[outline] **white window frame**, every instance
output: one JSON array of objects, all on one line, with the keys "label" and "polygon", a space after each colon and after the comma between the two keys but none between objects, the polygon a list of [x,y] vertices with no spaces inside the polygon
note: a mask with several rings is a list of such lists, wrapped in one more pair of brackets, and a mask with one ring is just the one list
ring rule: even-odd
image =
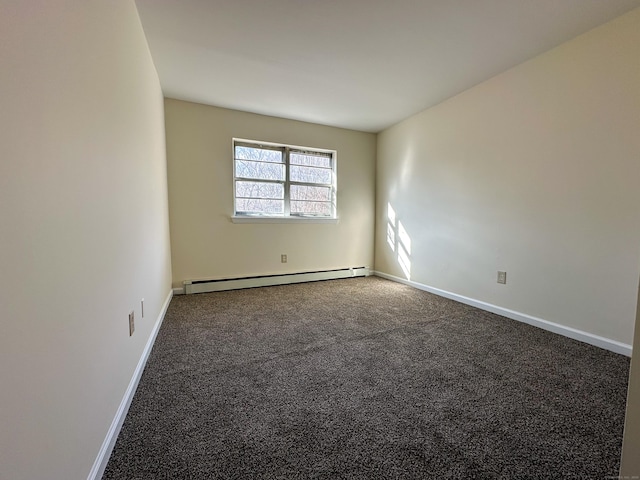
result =
[{"label": "white window frame", "polygon": [[[232,138],[233,184],[233,213],[230,220],[235,223],[337,223],[337,151],[312,147],[306,147],[238,138]],[[236,145],[257,148],[275,149],[282,151],[285,169],[285,181],[276,181],[284,186],[284,214],[280,215],[253,213],[238,213],[236,206],[236,181],[253,180],[236,176],[236,166],[235,149]],[[331,160],[332,184],[320,184],[294,181],[290,180],[290,153],[303,153],[329,155]],[[327,186],[331,188],[331,216],[295,214],[290,213],[290,189],[291,185]]]}]

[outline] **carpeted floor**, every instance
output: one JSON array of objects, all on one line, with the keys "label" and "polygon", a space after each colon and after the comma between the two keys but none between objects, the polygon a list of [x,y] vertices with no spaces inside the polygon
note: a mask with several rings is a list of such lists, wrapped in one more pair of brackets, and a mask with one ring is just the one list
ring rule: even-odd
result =
[{"label": "carpeted floor", "polygon": [[514,321],[376,277],[372,277],[176,297],[172,301],[104,475],[103,479],[297,479],[566,478],[595,479],[618,475],[629,363],[628,358]]}]

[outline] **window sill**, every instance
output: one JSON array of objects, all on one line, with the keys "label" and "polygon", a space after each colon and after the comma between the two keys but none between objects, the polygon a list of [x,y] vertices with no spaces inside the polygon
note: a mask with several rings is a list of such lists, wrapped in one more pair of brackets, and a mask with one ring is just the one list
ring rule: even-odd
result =
[{"label": "window sill", "polygon": [[307,224],[311,223],[316,224],[338,224],[338,218],[325,218],[303,217],[280,217],[272,216],[274,217],[266,216],[231,216],[230,218],[232,223],[290,223],[297,224],[303,223]]}]

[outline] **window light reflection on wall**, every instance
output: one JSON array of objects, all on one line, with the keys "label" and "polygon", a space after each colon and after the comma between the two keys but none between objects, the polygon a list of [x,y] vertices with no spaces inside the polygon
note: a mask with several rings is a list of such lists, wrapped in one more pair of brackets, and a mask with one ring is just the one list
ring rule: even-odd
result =
[{"label": "window light reflection on wall", "polygon": [[410,280],[411,268],[411,239],[407,231],[403,225],[398,219],[394,208],[388,202],[387,211],[387,242],[393,252],[397,254],[396,259],[407,280]]}]

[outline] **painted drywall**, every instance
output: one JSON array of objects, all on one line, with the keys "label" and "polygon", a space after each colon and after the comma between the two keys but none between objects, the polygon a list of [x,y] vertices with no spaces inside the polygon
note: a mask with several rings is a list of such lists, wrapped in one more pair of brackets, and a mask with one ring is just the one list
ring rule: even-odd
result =
[{"label": "painted drywall", "polygon": [[[371,134],[247,113],[166,98],[165,107],[173,277],[174,287],[181,287],[184,280],[236,277],[373,265],[375,169],[375,135]],[[233,137],[292,145],[337,150],[337,208],[339,221],[335,224],[281,223],[232,224],[233,198],[232,141]],[[280,263],[281,254],[287,254],[288,263]]]},{"label": "painted drywall", "polygon": [[[170,292],[170,255],[162,93],[133,1],[28,0],[0,2],[0,93],[2,108],[0,119],[0,345],[0,476],[1,480],[80,479],[88,477],[163,305]],[[129,338],[128,312],[135,311],[137,331]],[[140,299],[145,298],[145,318],[141,318]]]},{"label": "painted drywall", "polygon": [[640,477],[640,364],[640,326],[640,286],[639,284],[636,312],[635,330],[633,348],[636,355],[632,356],[627,403],[620,474],[629,478],[633,476]]},{"label": "painted drywall", "polygon": [[[378,136],[376,218],[376,270],[623,343],[631,345],[635,315],[636,288],[639,272],[640,218],[638,214],[640,162],[640,9],[635,10],[381,132]],[[497,284],[497,271],[507,271],[507,285]],[[395,212],[396,223],[390,222],[389,207]]]}]

